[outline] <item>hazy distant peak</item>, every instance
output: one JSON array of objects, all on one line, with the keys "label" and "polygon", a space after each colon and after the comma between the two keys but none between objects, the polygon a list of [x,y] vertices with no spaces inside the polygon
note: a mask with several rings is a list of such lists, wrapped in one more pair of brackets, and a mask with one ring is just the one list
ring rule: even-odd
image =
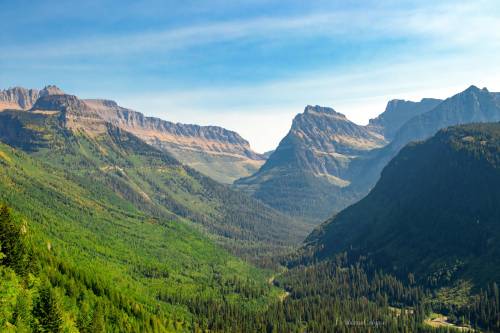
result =
[{"label": "hazy distant peak", "polygon": [[389,101],[384,112],[375,118],[369,120],[368,128],[373,131],[382,134],[388,141],[392,140],[397,131],[408,121],[415,116],[425,113],[431,110],[441,103],[442,100],[430,98],[423,98],[420,102],[408,101],[410,100],[394,99]]},{"label": "hazy distant peak", "polygon": [[345,115],[334,110],[333,108],[320,106],[318,105],[313,106],[311,105],[307,105],[304,110],[304,114],[310,114],[314,113],[319,114],[332,115],[343,118],[347,118],[346,117]]},{"label": "hazy distant peak", "polygon": [[[481,89],[474,85],[472,85],[470,86],[462,92],[479,92]],[[484,90],[485,88],[487,92],[487,90],[485,87]]]}]

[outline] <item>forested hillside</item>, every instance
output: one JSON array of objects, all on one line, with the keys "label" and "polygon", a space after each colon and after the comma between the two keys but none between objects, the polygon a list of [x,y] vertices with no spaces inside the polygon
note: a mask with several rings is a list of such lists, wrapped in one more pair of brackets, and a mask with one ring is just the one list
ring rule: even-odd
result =
[{"label": "forested hillside", "polygon": [[55,170],[64,170],[66,176],[84,188],[92,189],[105,199],[108,191],[120,196],[136,208],[156,218],[187,219],[212,234],[222,244],[234,253],[255,261],[268,254],[286,251],[293,245],[298,243],[306,230],[295,222],[261,203],[243,194],[236,192],[181,164],[168,154],[149,145],[127,132],[107,123],[100,124],[99,132],[92,132],[78,123],[73,130],[64,125],[68,122],[66,112],[76,112],[67,105],[78,104],[78,98],[61,96],[47,96],[61,111],[29,112],[7,111],[0,113],[0,140],[28,153],[34,158],[49,165]]},{"label": "forested hillside", "polygon": [[[42,273],[46,275],[52,287],[61,287],[58,292],[63,300],[69,298],[63,307],[71,316],[70,320],[75,326],[81,310],[94,312],[96,304],[92,297],[109,297],[108,301],[118,307],[116,316],[125,318],[123,323],[114,318],[113,310],[105,315],[105,322],[111,324],[110,330],[143,332],[150,325],[148,315],[131,315],[131,309],[143,309],[148,314],[162,314],[158,320],[166,327],[182,331],[193,327],[193,321],[200,325],[208,325],[207,301],[215,308],[225,305],[237,307],[248,315],[254,311],[261,311],[265,305],[277,299],[277,292],[268,286],[265,273],[249,266],[218,247],[200,232],[185,223],[139,210],[128,200],[106,186],[92,186],[94,183],[67,170],[61,170],[2,144],[0,149],[0,200],[12,206],[18,214],[18,224],[27,226],[36,257],[44,261],[40,264]],[[79,295],[78,288],[91,289],[91,299],[86,304]],[[199,307],[205,310],[204,314],[192,315]]]},{"label": "forested hillside", "polygon": [[385,269],[406,274],[410,272],[423,279],[448,278],[457,275],[473,279],[483,285],[487,282],[500,281],[500,273],[498,269],[500,224],[500,124],[475,124],[445,129],[427,141],[408,145],[394,158],[384,170],[381,179],[369,195],[356,204],[343,211],[322,226],[306,240],[317,249],[317,256],[321,258],[337,252],[348,251],[353,255],[368,256]]},{"label": "forested hillside", "polygon": [[[13,282],[1,284],[11,305],[2,316],[2,327],[17,330],[21,323],[15,308],[26,301],[19,294],[28,294],[27,312],[31,318],[26,325],[34,329],[37,325],[37,303],[44,292],[56,309],[56,324],[71,331],[96,331],[92,327],[94,318],[100,326],[104,321],[105,331],[190,331],[198,328],[231,327],[245,327],[249,322],[237,320],[238,316],[253,317],[278,299],[279,291],[267,283],[268,273],[255,268],[234,257],[214,243],[220,243],[235,253],[257,260],[266,254],[287,250],[290,246],[287,219],[252,199],[235,193],[179,163],[168,155],[144,143],[132,135],[110,125],[98,136],[89,136],[85,131],[74,131],[64,128],[60,112],[42,112],[8,111],[0,113],[0,139],[12,146],[0,143],[0,201],[11,206],[17,215],[16,224],[29,232],[31,250],[39,266],[26,278],[5,268],[6,279]],[[34,279],[42,286],[33,285],[30,279]]]}]

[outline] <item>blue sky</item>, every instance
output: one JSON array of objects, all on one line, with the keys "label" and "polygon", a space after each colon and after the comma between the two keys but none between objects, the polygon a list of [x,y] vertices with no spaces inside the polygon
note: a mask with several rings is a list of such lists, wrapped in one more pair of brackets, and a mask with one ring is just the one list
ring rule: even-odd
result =
[{"label": "blue sky", "polygon": [[19,86],[40,88],[48,84],[56,84],[68,92],[87,98],[109,98],[146,114],[180,122],[219,125],[238,131],[259,151],[271,150],[288,131],[292,118],[308,104],[330,105],[361,125],[384,110],[387,101],[392,98],[419,99],[423,97],[446,97],[472,84],[500,91],[500,2],[495,0],[455,1],[262,1],[158,1],[94,1],[47,1],[0,0],[0,88]]}]

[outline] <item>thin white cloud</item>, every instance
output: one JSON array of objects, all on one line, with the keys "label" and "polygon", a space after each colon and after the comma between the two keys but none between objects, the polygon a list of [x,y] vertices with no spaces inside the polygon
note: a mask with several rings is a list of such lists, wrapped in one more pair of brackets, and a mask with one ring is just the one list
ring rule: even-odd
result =
[{"label": "thin white cloud", "polygon": [[438,5],[428,3],[410,10],[389,7],[370,9],[355,9],[331,12],[310,13],[302,16],[284,17],[257,17],[246,19],[211,23],[166,29],[162,31],[148,31],[116,36],[102,36],[91,38],[52,41],[38,45],[20,45],[10,48],[3,47],[0,51],[1,58],[58,58],[79,55],[97,56],[110,55],[127,55],[139,52],[173,51],[199,45],[249,38],[265,39],[280,38],[304,38],[308,36],[324,36],[334,38],[340,36],[347,36],[354,39],[361,39],[381,37],[422,38],[427,44],[441,47],[453,45],[470,45],[476,43],[479,34],[489,39],[488,44],[500,44],[500,9],[495,0],[469,1],[458,3],[454,1]]}]

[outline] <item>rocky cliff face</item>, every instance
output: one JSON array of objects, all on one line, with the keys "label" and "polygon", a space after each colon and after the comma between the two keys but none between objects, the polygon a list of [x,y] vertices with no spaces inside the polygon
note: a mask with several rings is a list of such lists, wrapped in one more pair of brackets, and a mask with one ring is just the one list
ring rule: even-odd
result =
[{"label": "rocky cliff face", "polygon": [[344,172],[348,167],[350,160],[366,151],[383,146],[385,142],[384,137],[348,120],[343,114],[337,112],[331,108],[316,106],[307,106],[302,114],[297,115],[294,120],[290,132],[282,141],[263,167],[261,171],[266,171],[285,164],[289,167],[310,171],[315,174],[337,177],[342,184]]},{"label": "rocky cliff face", "polygon": [[251,150],[248,142],[241,137],[238,133],[216,126],[203,126],[175,123],[152,117],[147,117],[138,112],[118,106],[116,102],[107,100],[84,100],[84,103],[94,112],[98,114],[104,119],[144,139],[145,141],[155,145],[168,144],[177,145],[186,149],[200,150],[217,154],[225,154],[243,156],[251,159],[262,160],[262,156],[256,153]]},{"label": "rocky cliff face", "polygon": [[252,174],[264,163],[265,157],[254,152],[250,147],[249,143],[237,133],[217,126],[204,126],[175,123],[152,117],[146,117],[141,113],[121,107],[115,101],[103,100],[83,100],[91,114],[96,114],[103,119],[137,136],[149,144],[167,151],[182,162],[223,183],[231,183],[236,179]]},{"label": "rocky cliff face", "polygon": [[39,91],[40,90],[35,89],[28,89],[20,87],[9,88],[9,89],[0,91],[0,111],[5,109],[20,110],[29,110],[41,96],[56,95],[61,95],[65,93],[57,87],[52,85],[50,85]]},{"label": "rocky cliff face", "polygon": [[8,109],[21,110],[26,110],[31,108],[38,98],[39,92],[35,89],[27,89],[19,87],[9,88],[10,89],[0,91],[0,110]]}]

